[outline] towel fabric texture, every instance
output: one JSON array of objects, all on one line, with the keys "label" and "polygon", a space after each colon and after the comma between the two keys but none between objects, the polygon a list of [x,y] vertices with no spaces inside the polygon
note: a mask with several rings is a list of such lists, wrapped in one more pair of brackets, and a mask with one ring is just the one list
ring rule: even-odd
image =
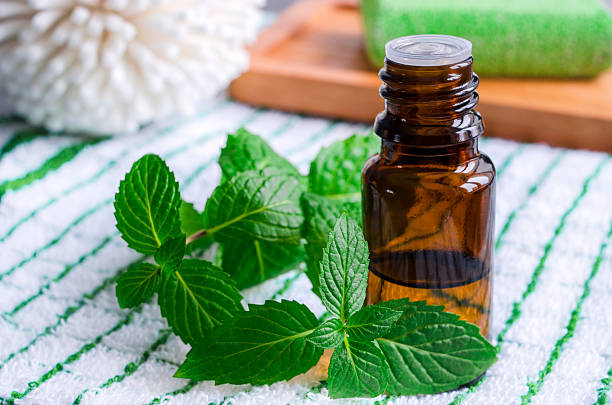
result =
[{"label": "towel fabric texture", "polygon": [[[0,403],[33,404],[239,404],[330,404],[334,403],[455,404],[512,404],[530,401],[535,404],[576,405],[608,402],[612,368],[612,159],[607,154],[551,148],[493,139],[482,140],[482,149],[496,162],[498,173],[492,336],[499,349],[499,359],[477,387],[429,396],[332,401],[324,385],[308,374],[268,386],[216,386],[211,382],[192,382],[172,377],[189,348],[170,332],[155,303],[146,304],[139,310],[121,310],[114,294],[117,275],[140,257],[121,240],[114,226],[112,200],[121,178],[135,160],[147,152],[163,155],[181,183],[183,198],[201,208],[221,176],[216,160],[227,133],[242,125],[265,139],[305,173],[309,163],[322,146],[370,128],[356,124],[257,109],[226,100],[217,100],[195,115],[143,128],[138,134],[82,145],[83,139],[69,136],[40,134],[13,117],[0,118]],[[301,268],[243,292],[248,302],[260,303],[272,297],[295,299],[308,305],[318,316],[324,311]],[[75,154],[63,152],[76,145],[80,146]]]},{"label": "towel fabric texture", "polygon": [[473,43],[474,69],[480,75],[501,76],[586,77],[596,75],[609,67],[612,62],[612,17],[600,0],[463,0],[362,0],[362,7],[367,53],[374,66],[381,66],[385,55],[384,46],[387,41],[400,36],[420,34],[448,34],[466,38]]}]

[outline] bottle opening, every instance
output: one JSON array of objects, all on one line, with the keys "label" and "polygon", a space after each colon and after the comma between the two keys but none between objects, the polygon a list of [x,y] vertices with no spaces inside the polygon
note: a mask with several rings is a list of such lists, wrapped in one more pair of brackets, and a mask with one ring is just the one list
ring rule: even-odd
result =
[{"label": "bottle opening", "polygon": [[449,65],[463,61],[472,56],[472,45],[470,41],[459,37],[444,35],[427,34],[429,35],[416,35],[397,38],[390,41],[386,44],[386,56],[388,60],[399,64],[413,66],[442,66]]}]

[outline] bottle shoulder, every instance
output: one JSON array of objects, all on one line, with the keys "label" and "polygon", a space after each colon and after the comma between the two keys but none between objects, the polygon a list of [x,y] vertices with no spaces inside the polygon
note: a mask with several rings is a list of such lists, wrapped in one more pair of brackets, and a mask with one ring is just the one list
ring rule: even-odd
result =
[{"label": "bottle shoulder", "polygon": [[487,154],[480,153],[476,156],[458,164],[439,163],[434,159],[426,161],[416,159],[412,162],[408,159],[398,163],[390,162],[379,154],[374,155],[365,162],[362,172],[363,184],[375,188],[398,189],[409,187],[413,184],[433,184],[461,189],[468,192],[475,192],[490,188],[495,183],[496,170],[494,164]]}]

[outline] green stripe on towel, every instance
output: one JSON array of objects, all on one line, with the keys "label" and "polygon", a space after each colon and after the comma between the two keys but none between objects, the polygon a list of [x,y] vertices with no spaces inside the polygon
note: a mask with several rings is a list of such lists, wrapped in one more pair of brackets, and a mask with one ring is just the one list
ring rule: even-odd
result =
[{"label": "green stripe on towel", "polygon": [[609,240],[612,235],[612,221],[609,230],[600,246],[598,254],[592,266],[592,270],[583,285],[583,290],[582,294],[578,300],[574,309],[571,314],[569,321],[566,327],[566,332],[561,338],[557,340],[545,366],[538,374],[539,378],[535,383],[528,382],[528,392],[521,397],[522,404],[526,404],[531,403],[531,399],[539,392],[546,378],[552,371],[554,365],[559,358],[564,346],[574,335],[577,326],[579,322],[583,303],[590,293],[590,284],[594,277],[598,274]]},{"label": "green stripe on towel", "polygon": [[597,399],[593,405],[604,405],[608,403],[608,394],[612,380],[612,366],[608,371],[607,377],[601,380],[602,386],[597,390],[598,394]]},{"label": "green stripe on towel", "polygon": [[8,191],[15,191],[43,178],[49,174],[75,158],[82,150],[89,146],[94,145],[102,141],[104,139],[95,139],[86,141],[75,145],[71,145],[62,149],[37,168],[16,179],[8,180],[0,184],[0,202],[3,195]]},{"label": "green stripe on towel", "polygon": [[28,128],[17,131],[13,134],[6,143],[4,143],[0,149],[0,159],[20,145],[28,143],[39,137],[48,134],[44,129],[36,128]]}]

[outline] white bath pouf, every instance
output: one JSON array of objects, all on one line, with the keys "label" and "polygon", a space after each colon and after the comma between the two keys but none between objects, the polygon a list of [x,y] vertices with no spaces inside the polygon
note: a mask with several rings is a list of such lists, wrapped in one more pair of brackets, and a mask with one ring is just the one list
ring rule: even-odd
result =
[{"label": "white bath pouf", "polygon": [[0,0],[0,94],[15,110],[35,124],[45,126],[52,130],[83,131],[100,134],[124,133],[135,130],[141,124],[176,113],[191,113],[199,101],[216,94],[248,67],[248,54],[244,46],[255,37],[262,13],[259,8],[264,0]]}]

